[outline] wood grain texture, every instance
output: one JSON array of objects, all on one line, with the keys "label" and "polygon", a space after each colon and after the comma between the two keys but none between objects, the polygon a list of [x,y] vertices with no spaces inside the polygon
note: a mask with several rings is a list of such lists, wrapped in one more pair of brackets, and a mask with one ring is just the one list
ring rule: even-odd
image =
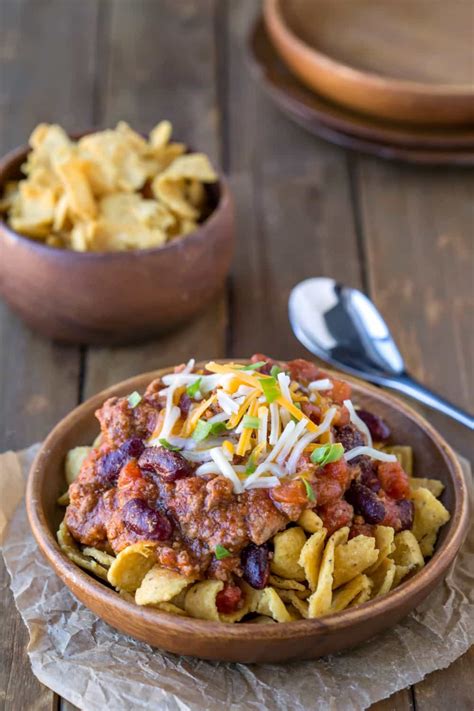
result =
[{"label": "wood grain texture", "polygon": [[[6,446],[21,446],[40,437],[75,402],[76,390],[90,394],[129,375],[197,356],[232,354],[243,355],[258,348],[283,356],[304,354],[287,327],[285,298],[279,293],[306,275],[328,274],[369,289],[376,300],[384,285],[392,284],[392,297],[384,301],[387,319],[399,338],[407,320],[399,315],[395,284],[407,273],[418,289],[420,260],[431,261],[435,295],[439,287],[449,313],[461,313],[460,325],[443,320],[434,349],[431,329],[416,296],[413,301],[417,327],[404,339],[409,365],[443,394],[468,406],[464,383],[473,377],[464,365],[473,346],[463,305],[472,255],[468,241],[474,226],[471,215],[473,176],[463,171],[416,170],[365,159],[360,161],[305,134],[272,109],[248,74],[243,46],[248,24],[258,5],[251,0],[231,1],[105,0],[78,3],[73,0],[0,0],[0,149],[20,143],[38,120],[61,120],[71,129],[114,122],[122,117],[145,129],[164,114],[170,114],[181,133],[217,158],[220,151],[238,197],[239,249],[230,296],[233,330],[224,298],[190,327],[161,341],[127,349],[93,349],[80,367],[78,350],[60,348],[34,337],[12,316],[0,309],[2,423],[7,413]],[[2,573],[0,584],[2,626],[0,636],[0,708],[9,711],[56,708],[55,697],[32,676],[26,654],[27,635],[11,602],[6,575]],[[436,672],[415,687],[416,703],[421,709],[471,708],[473,651],[446,669]],[[373,706],[371,711],[407,711],[413,707],[411,690],[405,690]],[[423,236],[414,264],[404,240],[405,232]],[[430,239],[434,225],[443,226],[444,239],[434,251]],[[385,254],[392,255],[400,251],[393,281]],[[466,438],[449,429],[442,417],[444,431],[455,445]],[[287,246],[295,239],[299,251],[289,264]],[[450,368],[437,367],[438,348]],[[456,356],[450,355],[444,328],[449,335]],[[76,711],[68,702],[61,701],[61,711]],[[44,415],[44,399],[56,396]],[[52,28],[60,28],[49,47]],[[430,296],[425,293],[422,302],[429,309]],[[274,304],[268,320],[265,303]],[[16,421],[12,421],[12,402],[17,410]],[[282,206],[272,203],[275,196],[284,202]],[[163,46],[170,61],[163,62]],[[339,244],[337,259],[332,245]]]},{"label": "wood grain texture", "polygon": [[423,125],[453,125],[472,124],[474,117],[474,54],[472,44],[474,21],[471,4],[467,2],[433,3],[421,0],[394,3],[390,0],[375,4],[370,0],[342,0],[335,4],[329,0],[264,0],[263,13],[266,27],[279,54],[290,69],[305,85],[335,102],[364,113],[391,120]]},{"label": "wood grain texture", "polygon": [[472,672],[474,664],[474,646],[448,668],[433,673],[429,675],[414,688],[414,695],[417,711],[431,711],[451,708],[457,711],[467,711],[472,709],[474,694],[474,676]]},{"label": "wood grain texture", "polygon": [[245,60],[242,40],[252,23],[256,7],[252,2],[231,3],[227,4],[228,18],[228,85],[227,102],[228,130],[227,167],[231,173],[237,205],[237,251],[233,276],[232,307],[232,354],[244,355],[263,350],[275,357],[293,357],[305,351],[291,333],[287,315],[287,301],[291,289],[299,280],[316,275],[331,275],[353,286],[360,286],[361,278],[352,212],[346,160],[343,153],[317,139],[312,139],[278,113],[254,83],[248,71],[242,71]]},{"label": "wood grain texture", "polygon": [[[59,119],[71,130],[91,123],[95,57],[95,26],[98,4],[93,0],[83,4],[58,0],[0,0],[0,11],[0,149],[1,153],[24,141],[37,122]],[[79,355],[77,350],[56,346],[35,336],[1,303],[0,317],[0,420],[3,424],[0,436],[0,450],[23,447],[44,437],[55,421],[76,404],[79,373]],[[11,711],[19,709],[45,711],[55,708],[56,701],[51,691],[40,684],[32,674],[26,653],[28,634],[16,611],[8,585],[8,577],[2,560],[0,564],[0,617],[2,621],[0,637],[0,708]],[[54,42],[44,43],[52,26],[56,29]]]},{"label": "wood grain texture", "polygon": [[[219,112],[217,101],[215,56],[214,51],[214,3],[210,0],[188,0],[178,4],[172,0],[124,0],[107,4],[106,23],[103,28],[101,50],[102,67],[100,80],[103,98],[97,119],[101,125],[110,125],[123,118],[139,130],[148,130],[165,117],[173,122],[176,137],[205,152],[217,163],[219,156],[218,124]],[[209,309],[193,323],[165,337],[131,349],[91,349],[86,356],[85,391],[88,395],[125,377],[195,357],[223,356],[225,346],[225,298],[222,294]]]},{"label": "wood grain texture", "polygon": [[[472,313],[474,298],[472,275],[472,242],[474,231],[474,174],[450,170],[415,169],[362,158],[358,161],[356,179],[361,211],[361,227],[367,264],[369,293],[386,319],[413,375],[429,387],[469,410],[473,401],[473,364]],[[466,429],[433,412],[425,410],[425,414],[459,451],[472,458],[472,441]]]}]

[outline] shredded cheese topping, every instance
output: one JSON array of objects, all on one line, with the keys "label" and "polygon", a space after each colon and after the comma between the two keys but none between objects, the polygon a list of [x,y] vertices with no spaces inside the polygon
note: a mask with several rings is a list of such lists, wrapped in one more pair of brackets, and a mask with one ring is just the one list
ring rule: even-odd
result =
[{"label": "shredded cheese topping", "polygon": [[398,458],[394,455],[376,449],[370,446],[358,446],[349,451],[344,454],[346,461],[349,461],[359,456],[364,455],[369,456],[374,459],[386,462],[396,462]]},{"label": "shredded cheese topping", "polygon": [[366,438],[367,446],[372,447],[372,438],[369,430],[365,422],[358,416],[351,400],[344,400],[343,404],[349,412],[351,421],[354,425]]},{"label": "shredded cheese topping", "polygon": [[[164,387],[158,395],[165,399],[159,425],[148,442],[152,445],[159,445],[159,439],[166,439],[180,450],[182,456],[197,465],[195,472],[198,477],[219,474],[232,481],[234,492],[238,494],[253,488],[272,488],[280,485],[282,479],[295,477],[305,464],[301,460],[305,453],[309,464],[309,455],[314,447],[333,440],[331,427],[339,408],[318,395],[319,391],[332,390],[333,384],[329,378],[315,380],[305,387],[294,381],[283,371],[274,378],[237,363],[223,364],[211,362],[206,365],[207,375],[194,372],[195,363],[192,358],[181,371],[163,376]],[[368,428],[357,414],[350,399],[343,402],[349,412],[351,421],[364,435],[368,446],[357,447],[344,455],[347,462],[363,453],[383,461],[395,461],[395,457],[374,449]],[[322,411],[321,423],[317,424],[308,418],[299,407],[307,400],[317,399]],[[194,402],[186,415],[182,415],[178,402],[183,392],[199,381],[198,385],[188,393]]]}]

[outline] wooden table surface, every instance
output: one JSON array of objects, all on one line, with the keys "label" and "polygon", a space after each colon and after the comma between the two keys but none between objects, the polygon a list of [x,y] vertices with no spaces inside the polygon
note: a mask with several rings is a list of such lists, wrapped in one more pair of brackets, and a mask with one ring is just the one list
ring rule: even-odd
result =
[{"label": "wooden table surface", "polygon": [[[38,121],[60,122],[69,130],[112,125],[122,118],[138,129],[150,129],[160,118],[172,118],[177,136],[206,151],[229,174],[237,203],[237,250],[232,274],[225,293],[197,320],[180,332],[144,345],[116,349],[61,346],[35,336],[0,302],[0,450],[23,447],[44,437],[53,424],[84,398],[127,376],[189,359],[248,355],[258,350],[282,358],[308,355],[289,331],[287,301],[291,287],[302,278],[324,274],[365,290],[383,312],[415,376],[465,408],[472,407],[472,341],[469,312],[472,302],[474,174],[464,169],[433,169],[390,163],[347,152],[311,137],[278,113],[251,79],[245,56],[245,36],[259,4],[249,0],[0,0],[0,152],[23,142]],[[8,585],[8,574],[1,568],[0,708],[12,711],[48,710],[72,707],[35,680],[26,655],[27,633],[15,609]],[[474,698],[473,649],[453,665],[375,705],[373,709],[469,709]],[[461,453],[470,455],[467,433],[444,418],[430,413],[429,418]]]}]

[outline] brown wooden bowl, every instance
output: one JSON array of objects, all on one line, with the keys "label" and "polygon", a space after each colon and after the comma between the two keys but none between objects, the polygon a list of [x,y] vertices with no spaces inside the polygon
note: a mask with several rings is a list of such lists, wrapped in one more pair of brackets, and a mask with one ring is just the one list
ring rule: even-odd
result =
[{"label": "brown wooden bowl", "polygon": [[307,86],[336,102],[360,112],[390,120],[435,125],[474,124],[474,89],[472,63],[472,25],[469,6],[454,8],[449,3],[438,3],[436,8],[412,0],[403,7],[391,0],[386,0],[383,5],[372,0],[348,0],[335,3],[330,0],[264,0],[264,17],[267,29],[276,49],[289,68]]},{"label": "brown wooden bowl", "polygon": [[[193,233],[156,248],[121,252],[83,253],[51,247],[16,233],[0,218],[0,294],[27,324],[49,338],[64,342],[88,344],[121,344],[139,341],[167,331],[191,319],[211,301],[223,286],[232,260],[234,236],[234,211],[232,197],[226,180],[221,175],[218,184],[209,186],[208,192],[214,211]],[[29,149],[23,146],[6,155],[0,162],[0,196],[6,181],[21,178],[20,168]]]},{"label": "brown wooden bowl", "polygon": [[356,400],[364,407],[380,414],[396,434],[397,442],[413,445],[415,453],[417,474],[441,479],[446,486],[442,500],[451,513],[451,518],[441,531],[434,556],[421,571],[387,595],[361,605],[320,619],[304,620],[283,624],[259,625],[241,623],[233,625],[180,617],[129,602],[71,562],[59,548],[55,535],[64,512],[56,503],[58,496],[65,490],[64,461],[67,450],[78,445],[89,444],[99,432],[94,413],[107,397],[125,395],[135,390],[142,391],[152,379],[173,369],[163,369],[155,372],[139,375],[101,392],[74,410],[57,425],[45,441],[33,464],[29,475],[26,498],[29,521],[40,550],[58,575],[81,602],[116,629],[167,651],[207,659],[250,663],[277,662],[321,657],[354,646],[395,624],[421,602],[444,577],[462,544],[468,525],[468,495],[461,468],[452,450],[436,431],[419,415],[386,392],[352,378],[346,377],[352,383]]}]

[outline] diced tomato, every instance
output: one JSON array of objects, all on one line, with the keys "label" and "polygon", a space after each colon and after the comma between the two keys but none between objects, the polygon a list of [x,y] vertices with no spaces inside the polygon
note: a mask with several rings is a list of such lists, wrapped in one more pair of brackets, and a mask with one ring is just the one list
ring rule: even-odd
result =
[{"label": "diced tomato", "polygon": [[321,408],[313,403],[306,401],[302,401],[301,406],[302,412],[312,421],[317,424],[320,424],[321,420]]},{"label": "diced tomato", "polygon": [[330,390],[325,392],[324,394],[335,402],[342,405],[343,401],[347,399],[350,399],[352,391],[351,385],[347,382],[335,379],[332,379],[333,383],[333,388]]},{"label": "diced tomato", "polygon": [[276,365],[283,370],[287,370],[287,364],[282,361],[277,361],[261,353],[256,353],[251,358],[251,363],[257,363],[263,361],[267,363],[259,369],[259,372],[269,375],[272,367]]},{"label": "diced tomato", "polygon": [[216,595],[216,605],[220,614],[231,614],[243,606],[243,595],[242,591],[238,586],[228,585]]},{"label": "diced tomato", "polygon": [[383,501],[385,508],[385,517],[381,523],[381,525],[390,527],[394,528],[397,532],[401,530],[402,526],[401,522],[399,509],[396,501],[387,495],[383,492],[379,492],[378,496]]},{"label": "diced tomato", "polygon": [[355,516],[349,535],[349,538],[353,538],[359,535],[364,535],[370,537],[374,537],[375,526],[372,525],[365,522],[362,516]]},{"label": "diced tomato", "polygon": [[316,495],[316,499],[318,506],[325,506],[333,503],[342,497],[350,482],[351,474],[349,467],[343,458],[338,461],[327,464],[324,468],[317,471],[315,481],[313,485]]},{"label": "diced tomato", "polygon": [[332,462],[324,466],[324,470],[325,474],[330,476],[337,481],[338,481],[344,491],[350,483],[351,474],[350,469],[345,459],[342,456],[338,461]]},{"label": "diced tomato", "polygon": [[305,485],[303,483],[300,479],[296,479],[284,483],[270,490],[270,497],[275,501],[281,503],[296,505],[302,505],[308,503],[308,496]]},{"label": "diced tomato", "polygon": [[377,473],[380,482],[384,491],[392,498],[397,500],[409,497],[410,491],[408,477],[401,466],[399,462],[382,462],[378,464]]},{"label": "diced tomato", "polygon": [[351,524],[353,517],[353,507],[343,499],[340,499],[332,504],[326,506],[318,507],[317,512],[323,521],[325,527],[330,535],[340,528]]},{"label": "diced tomato", "polygon": [[298,381],[305,381],[309,382],[326,377],[326,375],[315,364],[303,359],[295,359],[288,363],[291,379]]},{"label": "diced tomato", "polygon": [[123,466],[120,472],[117,484],[118,488],[123,488],[133,483],[137,480],[143,478],[142,472],[136,460],[132,459]]},{"label": "diced tomato", "polygon": [[350,414],[348,410],[345,406],[341,406],[338,410],[334,416],[332,424],[339,427],[348,425],[350,421]]},{"label": "diced tomato", "polygon": [[329,475],[324,473],[322,473],[317,475],[316,481],[314,483],[313,487],[315,491],[316,501],[318,505],[325,506],[333,503],[341,498],[344,492],[344,490],[340,483]]}]

